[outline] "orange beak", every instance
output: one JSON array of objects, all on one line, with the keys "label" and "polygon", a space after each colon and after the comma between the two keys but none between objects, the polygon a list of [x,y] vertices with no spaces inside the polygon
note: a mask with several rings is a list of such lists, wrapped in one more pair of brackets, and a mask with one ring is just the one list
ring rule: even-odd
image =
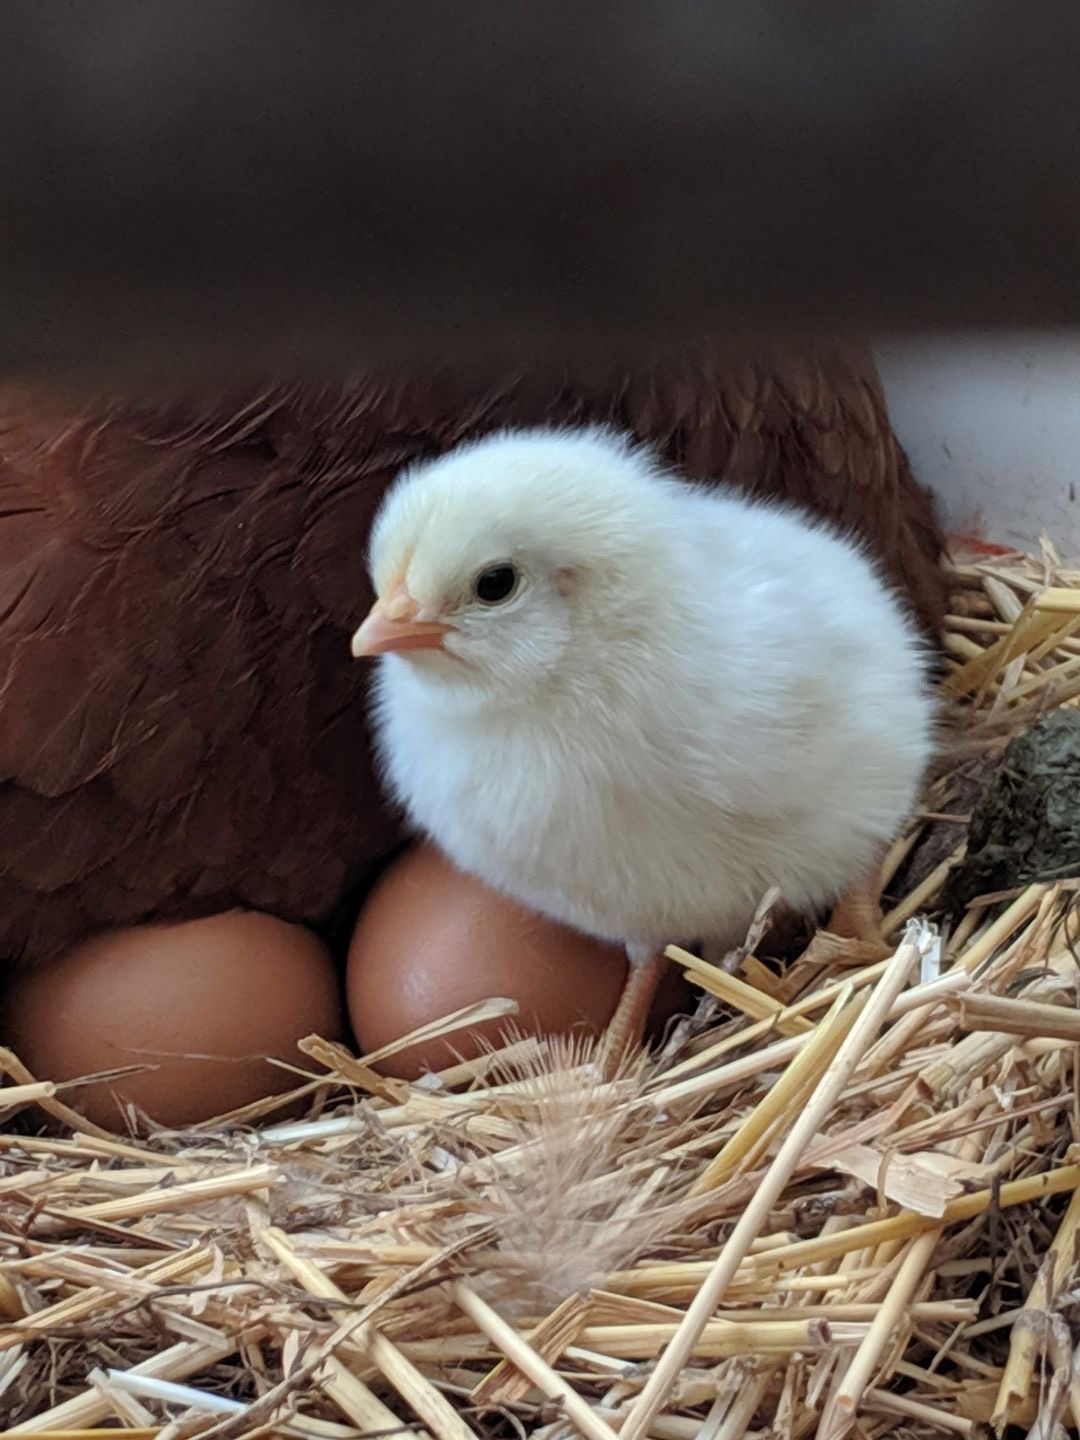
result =
[{"label": "orange beak", "polygon": [[352,638],[351,653],[354,658],[364,658],[395,652],[442,649],[445,638],[451,627],[440,622],[420,620],[417,603],[400,584],[385,597],[378,600]]}]

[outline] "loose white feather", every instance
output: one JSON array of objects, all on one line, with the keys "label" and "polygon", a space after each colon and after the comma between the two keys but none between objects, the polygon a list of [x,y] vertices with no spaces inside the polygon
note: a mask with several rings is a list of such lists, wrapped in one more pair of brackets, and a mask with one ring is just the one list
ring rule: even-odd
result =
[{"label": "loose white feather", "polygon": [[650,1126],[651,1108],[640,1104],[652,1071],[637,1058],[624,1063],[610,1082],[603,1079],[599,1048],[594,1040],[554,1036],[521,1064],[494,1064],[491,1080],[511,1086],[501,1119],[514,1139],[498,1163],[475,1162],[461,1188],[466,1212],[483,1218],[490,1227],[495,1257],[477,1283],[508,1313],[543,1315],[574,1293],[585,1293],[662,1241],[692,1209],[675,1174],[661,1162],[660,1151],[670,1145],[670,1135]]},{"label": "loose white feather", "polygon": [[[386,655],[380,662],[375,715],[387,780],[410,816],[459,866],[538,911],[641,952],[674,940],[738,941],[771,885],[798,907],[820,907],[858,881],[909,811],[931,750],[933,715],[921,645],[903,608],[855,545],[797,513],[683,485],[662,471],[649,454],[608,433],[532,431],[490,437],[407,473],[388,494],[373,532],[370,561],[377,591],[403,582],[424,616],[450,625],[444,651]],[[519,584],[504,604],[481,604],[473,590],[477,575],[499,563],[515,566]]]}]

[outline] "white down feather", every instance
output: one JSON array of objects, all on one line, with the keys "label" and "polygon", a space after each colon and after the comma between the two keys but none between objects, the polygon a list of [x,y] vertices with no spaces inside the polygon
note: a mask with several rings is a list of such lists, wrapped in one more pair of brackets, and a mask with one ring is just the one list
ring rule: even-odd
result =
[{"label": "white down feather", "polygon": [[[650,455],[603,431],[533,431],[499,434],[407,472],[387,495],[372,535],[370,563],[377,591],[403,579],[424,614],[450,623],[447,653],[388,654],[380,660],[374,713],[387,782],[409,816],[459,867],[555,920],[644,951],[681,938],[725,944],[741,939],[760,897],[774,884],[795,907],[822,906],[859,880],[910,809],[931,750],[933,717],[922,648],[905,609],[854,545],[800,514],[686,486],[663,473]],[[469,588],[484,568],[508,560],[521,569],[522,587],[505,606],[480,606]]]}]

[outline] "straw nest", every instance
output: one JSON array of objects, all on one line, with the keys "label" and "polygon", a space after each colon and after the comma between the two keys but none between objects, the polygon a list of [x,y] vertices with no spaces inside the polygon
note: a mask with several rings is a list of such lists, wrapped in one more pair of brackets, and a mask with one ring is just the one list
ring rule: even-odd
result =
[{"label": "straw nest", "polygon": [[526,1039],[413,1086],[381,1079],[366,1062],[312,1038],[296,1075],[311,1108],[306,1120],[277,1124],[268,1105],[190,1132],[132,1140],[93,1130],[72,1111],[79,1092],[52,1086],[5,1052],[7,1133],[0,1135],[0,1409],[12,1434],[61,1435],[339,1437],[403,1431],[439,1438],[580,1434],[594,1440],[702,1437],[972,1434],[1013,1423],[1046,1438],[1080,1422],[1080,1361],[1074,1358],[1074,1268],[1080,1201],[1073,927],[1076,887],[1067,880],[978,899],[952,924],[935,907],[962,849],[973,778],[1018,726],[1080,694],[1080,578],[1045,552],[957,564],[946,690],[956,707],[948,756],[928,785],[923,811],[887,859],[882,879],[892,955],[822,932],[787,969],[764,964],[752,933],[734,975],[672,950],[703,995],[695,1016],[677,1026],[660,1053],[605,1084],[586,1048]]}]

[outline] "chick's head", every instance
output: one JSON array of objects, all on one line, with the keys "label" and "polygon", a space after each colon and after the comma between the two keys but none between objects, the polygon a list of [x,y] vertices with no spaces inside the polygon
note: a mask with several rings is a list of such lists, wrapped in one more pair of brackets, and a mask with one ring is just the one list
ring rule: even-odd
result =
[{"label": "chick's head", "polygon": [[377,601],[352,641],[354,656],[389,655],[420,670],[432,683],[522,693],[561,673],[586,674],[621,648],[647,636],[656,619],[658,601],[673,580],[667,563],[670,495],[675,484],[659,471],[651,457],[616,435],[597,430],[516,432],[489,437],[403,474],[384,500],[371,536],[369,564]]}]

